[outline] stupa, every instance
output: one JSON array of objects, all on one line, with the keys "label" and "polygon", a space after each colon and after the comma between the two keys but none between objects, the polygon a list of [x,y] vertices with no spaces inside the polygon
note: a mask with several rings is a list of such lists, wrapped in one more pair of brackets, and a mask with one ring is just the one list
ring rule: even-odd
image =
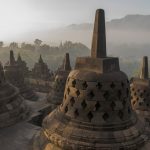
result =
[{"label": "stupa", "polygon": [[22,69],[24,76],[24,77],[28,77],[29,71],[29,70],[25,61],[22,60],[20,53],[19,52],[18,57],[16,62],[18,66]]},{"label": "stupa", "polygon": [[139,78],[132,78],[131,85],[130,84],[131,91],[132,101],[132,105],[133,107],[140,116],[144,116],[146,121],[150,123],[150,82],[148,70],[148,57],[146,56],[144,56],[142,62],[142,64],[140,76]]},{"label": "stupa", "polygon": [[37,63],[35,63],[34,68],[32,70],[32,77],[35,79],[44,80],[45,81],[49,81],[51,79],[51,75],[47,65],[43,60],[41,54]]},{"label": "stupa", "polygon": [[61,104],[64,94],[65,86],[67,78],[71,70],[70,60],[69,55],[69,53],[66,53],[65,56],[63,63],[63,67],[60,67],[62,68],[58,70],[56,76],[55,75],[55,80],[53,84],[52,90],[50,92],[47,97],[48,102],[51,104],[51,108],[52,110],[57,107],[57,106]]},{"label": "stupa", "polygon": [[33,144],[34,149],[39,150],[136,150],[142,147],[144,143],[144,131],[143,126],[132,109],[130,99],[130,88],[128,79],[125,73],[121,72],[119,66],[119,58],[107,57],[106,52],[105,23],[104,10],[100,9],[95,12],[96,13],[93,37],[92,48],[91,53],[91,57],[78,57],[76,60],[75,69],[71,71],[68,77],[65,88],[64,96],[62,104],[58,107],[52,112],[44,119],[42,129],[39,135],[35,137],[36,139]]},{"label": "stupa", "polygon": [[1,128],[12,125],[16,123],[21,120],[26,118],[29,112],[29,110],[23,98],[23,97],[20,96],[19,91],[17,88],[10,84],[5,80],[5,77],[2,65],[0,63],[0,87],[1,91],[0,92],[0,128]]},{"label": "stupa", "polygon": [[20,93],[25,99],[32,100],[37,100],[37,95],[33,92],[31,88],[28,87],[25,83],[24,78],[24,74],[22,69],[21,66],[18,65],[15,60],[13,51],[11,49],[10,54],[10,59],[8,63],[6,63],[5,67],[4,65],[4,69],[6,80],[7,80],[12,84],[18,88],[19,88],[20,92]]}]

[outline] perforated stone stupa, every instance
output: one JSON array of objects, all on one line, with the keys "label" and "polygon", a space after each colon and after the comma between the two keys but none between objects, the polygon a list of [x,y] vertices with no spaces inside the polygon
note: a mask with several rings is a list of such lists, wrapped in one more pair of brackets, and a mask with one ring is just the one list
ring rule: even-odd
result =
[{"label": "perforated stone stupa", "polygon": [[119,68],[119,62],[118,58],[107,57],[106,52],[105,25],[104,10],[100,9],[96,11],[96,13],[93,37],[92,48],[91,53],[91,57],[78,57],[76,60],[75,70],[71,71],[68,77],[66,84],[63,101],[61,105],[46,117],[43,122],[43,128],[38,138],[33,142],[35,150],[96,150],[136,150],[142,147],[144,142],[143,135],[143,126],[137,118],[136,114],[132,110],[130,99],[130,88],[128,79],[125,73],[121,72]]},{"label": "perforated stone stupa", "polygon": [[27,77],[29,74],[29,70],[25,61],[22,60],[20,53],[19,52],[18,57],[16,62],[18,66],[22,69],[24,76],[25,77]]},{"label": "perforated stone stupa", "polygon": [[24,77],[24,73],[21,67],[21,66],[18,65],[15,60],[13,51],[11,49],[10,54],[10,59],[8,63],[6,63],[6,65],[4,67],[5,76],[8,81],[12,84],[18,88],[19,88],[20,92],[20,93],[25,99],[32,100],[37,100],[37,97],[35,93],[25,84]]},{"label": "perforated stone stupa", "polygon": [[27,106],[24,101],[24,99],[20,96],[19,91],[17,88],[7,82],[6,82],[2,65],[1,66],[1,62],[0,65],[0,98],[0,128],[1,128],[12,125],[16,123],[21,120],[26,118],[28,114],[29,110]]},{"label": "perforated stone stupa", "polygon": [[144,116],[147,122],[148,121],[150,124],[150,82],[148,70],[148,57],[146,56],[144,56],[142,62],[142,64],[140,76],[139,78],[135,78],[135,77],[133,78],[130,86],[131,90],[132,101],[132,105],[133,107],[139,115]]},{"label": "perforated stone stupa", "polygon": [[60,105],[63,99],[65,87],[66,81],[69,74],[71,70],[70,60],[69,55],[69,53],[66,53],[65,56],[63,63],[63,67],[60,68],[62,69],[59,69],[55,78],[55,80],[51,91],[48,95],[47,99],[51,105],[51,106],[53,110],[56,106]]},{"label": "perforated stone stupa", "polygon": [[43,60],[41,54],[37,63],[35,63],[34,68],[32,70],[32,76],[33,78],[42,80],[49,81],[51,79],[52,75],[50,72],[50,70],[49,70],[47,65]]}]

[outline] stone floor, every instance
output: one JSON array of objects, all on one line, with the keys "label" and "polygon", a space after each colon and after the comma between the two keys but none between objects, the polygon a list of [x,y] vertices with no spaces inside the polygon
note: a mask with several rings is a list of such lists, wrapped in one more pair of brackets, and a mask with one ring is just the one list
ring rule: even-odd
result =
[{"label": "stone floor", "polygon": [[33,136],[40,127],[29,123],[28,122],[31,118],[31,116],[36,114],[42,108],[48,105],[46,101],[46,94],[41,93],[37,93],[39,96],[39,100],[34,102],[32,101],[26,101],[30,107],[31,113],[31,114],[27,119],[12,126],[1,129],[0,130],[0,150],[28,150],[29,148],[29,143],[30,143]]}]

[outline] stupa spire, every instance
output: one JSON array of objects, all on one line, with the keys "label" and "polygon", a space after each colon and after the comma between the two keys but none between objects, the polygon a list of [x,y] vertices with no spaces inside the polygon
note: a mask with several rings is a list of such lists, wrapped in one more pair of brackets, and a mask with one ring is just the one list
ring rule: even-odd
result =
[{"label": "stupa spire", "polygon": [[13,50],[10,50],[10,64],[13,65],[15,64],[15,60]]},{"label": "stupa spire", "polygon": [[17,61],[21,62],[22,60],[20,53],[18,53],[18,56]]},{"label": "stupa spire", "polygon": [[39,63],[43,63],[43,60],[41,55],[40,53]]},{"label": "stupa spire", "polygon": [[105,23],[105,13],[103,9],[98,9],[96,12],[95,18],[94,29],[93,34],[92,47],[91,56],[95,58],[99,58],[106,57],[106,38]]},{"label": "stupa spire", "polygon": [[63,69],[66,71],[70,71],[71,69],[70,61],[69,54],[70,53],[66,53],[65,56],[64,60],[64,64]]},{"label": "stupa spire", "polygon": [[140,77],[142,79],[147,79],[149,77],[148,68],[148,57],[146,56],[144,56],[142,61],[142,65]]}]

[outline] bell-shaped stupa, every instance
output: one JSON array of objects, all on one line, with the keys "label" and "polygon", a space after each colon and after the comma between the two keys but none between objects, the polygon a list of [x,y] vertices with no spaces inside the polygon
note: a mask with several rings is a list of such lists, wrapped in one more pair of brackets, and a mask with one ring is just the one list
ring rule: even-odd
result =
[{"label": "bell-shaped stupa", "polygon": [[128,79],[125,73],[121,72],[119,66],[119,58],[107,57],[106,52],[105,23],[104,10],[100,9],[96,11],[96,14],[91,54],[91,57],[78,57],[76,61],[75,68],[73,71],[71,71],[66,82],[64,96],[62,104],[58,107],[44,119],[43,124],[42,130],[37,138],[34,143],[34,146],[36,150],[83,150],[135,150],[143,146],[144,141],[143,136],[143,126],[132,109],[130,99],[130,88]]},{"label": "bell-shaped stupa", "polygon": [[19,52],[18,57],[16,62],[18,66],[22,69],[24,76],[24,77],[28,77],[29,73],[29,70],[25,61],[23,60],[22,59],[20,54]]},{"label": "bell-shaped stupa", "polygon": [[0,65],[0,98],[0,128],[1,128],[12,125],[16,123],[21,120],[26,118],[29,112],[29,110],[24,100],[20,95],[18,88],[17,88],[10,84],[5,80],[5,77],[2,65],[1,66],[1,62]]},{"label": "bell-shaped stupa", "polygon": [[144,117],[146,120],[146,121],[150,122],[150,82],[148,70],[148,57],[146,56],[144,56],[142,61],[142,65],[141,69],[140,76],[139,78],[132,78],[131,84],[130,84],[132,100],[132,105],[133,107],[139,115],[144,116]]},{"label": "bell-shaped stupa", "polygon": [[55,81],[54,81],[52,89],[48,95],[47,98],[48,101],[51,105],[52,110],[58,106],[59,105],[60,105],[63,99],[65,87],[67,78],[71,70],[70,60],[69,55],[69,53],[66,53],[65,56],[63,63],[63,65],[57,72],[57,73],[55,77]]},{"label": "bell-shaped stupa", "polygon": [[6,80],[7,80],[12,84],[18,88],[19,88],[20,92],[20,93],[25,99],[32,100],[37,100],[37,96],[33,90],[32,92],[32,89],[28,87],[25,83],[24,77],[24,73],[21,66],[19,65],[18,64],[15,60],[13,51],[11,49],[10,54],[10,59],[8,63],[6,63],[5,67],[4,65],[4,69]]},{"label": "bell-shaped stupa", "polygon": [[51,71],[49,70],[47,65],[43,60],[42,56],[40,55],[39,59],[37,63],[35,63],[34,68],[32,70],[32,76],[34,79],[48,81],[51,79],[52,75],[53,74],[49,72]]}]

